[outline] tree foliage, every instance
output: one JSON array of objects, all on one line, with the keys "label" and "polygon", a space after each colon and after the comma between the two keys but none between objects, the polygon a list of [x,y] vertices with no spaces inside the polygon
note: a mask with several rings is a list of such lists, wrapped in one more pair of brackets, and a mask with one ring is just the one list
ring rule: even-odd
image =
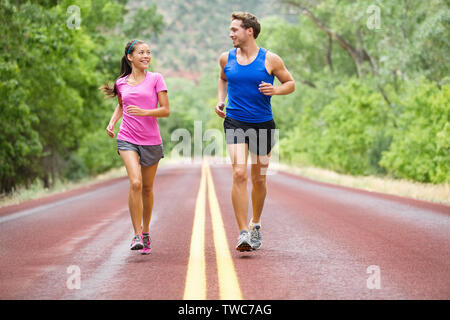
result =
[{"label": "tree foliage", "polygon": [[388,175],[424,182],[441,183],[450,181],[449,68],[450,45],[448,40],[450,15],[448,0],[405,0],[397,1],[305,0],[237,1],[207,0],[158,2],[151,0],[66,0],[26,1],[0,0],[0,109],[0,170],[1,192],[8,192],[41,178],[47,188],[58,179],[78,179],[86,175],[99,173],[122,164],[116,153],[114,141],[105,134],[105,128],[117,101],[104,99],[98,88],[103,83],[116,81],[124,46],[132,37],[149,41],[153,53],[152,67],[158,72],[169,69],[200,73],[204,76],[196,83],[187,80],[166,78],[172,112],[170,118],[158,120],[167,156],[177,141],[170,141],[174,130],[184,128],[194,135],[194,121],[202,121],[203,129],[212,128],[223,129],[221,119],[212,111],[216,103],[217,60],[220,53],[231,48],[228,28],[231,11],[249,11],[261,18],[262,30],[257,43],[282,57],[297,83],[296,93],[286,96],[275,96],[272,100],[275,121],[280,129],[280,160],[329,168],[343,173]]},{"label": "tree foliage", "polygon": [[[396,2],[366,1],[318,1],[284,0],[299,16],[298,24],[290,24],[276,17],[263,19],[263,27],[267,32],[261,34],[260,44],[279,54],[300,85],[292,98],[276,97],[273,101],[275,116],[281,129],[281,160],[319,166],[350,174],[389,174],[393,176],[424,182],[440,183],[450,181],[449,154],[449,118],[448,114],[449,46],[448,39],[450,12],[447,2],[438,0],[426,2],[410,0]],[[369,28],[368,21],[374,13],[367,8],[375,5],[380,11],[378,28]]]},{"label": "tree foliage", "polygon": [[[120,59],[124,45],[128,41],[121,31],[106,31],[122,22],[126,13],[125,1],[90,0],[78,1],[16,1],[0,0],[1,32],[0,46],[5,49],[0,53],[0,91],[2,96],[0,120],[3,124],[0,130],[0,160],[2,164],[0,170],[1,192],[11,192],[17,185],[30,183],[37,178],[41,178],[47,188],[59,177],[72,177],[81,176],[73,171],[96,173],[118,164],[115,160],[92,164],[87,153],[78,149],[96,151],[92,144],[111,144],[103,132],[113,108],[111,101],[106,101],[98,90],[99,85],[117,78],[120,68]],[[148,23],[157,31],[162,18],[153,11],[153,18],[148,19]],[[141,15],[136,21],[143,23]],[[71,7],[76,6],[75,11],[71,11]],[[82,156],[77,158],[77,151]]]}]

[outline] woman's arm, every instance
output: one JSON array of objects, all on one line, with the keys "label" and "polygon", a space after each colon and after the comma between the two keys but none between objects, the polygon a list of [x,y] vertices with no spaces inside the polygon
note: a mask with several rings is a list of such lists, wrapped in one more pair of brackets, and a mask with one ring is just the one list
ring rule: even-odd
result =
[{"label": "woman's arm", "polygon": [[142,109],[137,106],[132,106],[134,105],[127,106],[127,113],[132,116],[141,116],[164,117],[169,117],[170,113],[169,101],[167,91],[161,91],[156,94],[158,95],[159,107],[155,109]]},{"label": "woman's arm", "polygon": [[109,124],[113,124],[111,125],[113,126],[119,121],[123,114],[123,108],[121,104],[118,104],[115,109],[111,118]]},{"label": "woman's arm", "polygon": [[114,132],[114,128],[115,124],[119,121],[123,114],[123,110],[122,103],[121,99],[119,97],[119,102],[114,111],[112,116],[106,129],[108,135],[112,138],[115,136]]}]

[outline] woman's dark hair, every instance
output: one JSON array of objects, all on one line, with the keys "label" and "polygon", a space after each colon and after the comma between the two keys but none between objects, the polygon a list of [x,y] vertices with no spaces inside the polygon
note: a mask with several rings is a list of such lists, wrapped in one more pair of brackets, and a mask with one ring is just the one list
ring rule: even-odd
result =
[{"label": "woman's dark hair", "polygon": [[[130,62],[127,57],[128,54],[132,54],[135,50],[138,44],[144,43],[145,42],[137,39],[133,39],[135,40],[129,41],[125,47],[124,54],[121,60],[121,69],[119,77],[117,79],[124,77],[132,73],[132,68]],[[114,81],[114,85],[107,84],[103,85],[99,88],[105,95],[107,97],[113,97],[117,96],[117,90]]]}]

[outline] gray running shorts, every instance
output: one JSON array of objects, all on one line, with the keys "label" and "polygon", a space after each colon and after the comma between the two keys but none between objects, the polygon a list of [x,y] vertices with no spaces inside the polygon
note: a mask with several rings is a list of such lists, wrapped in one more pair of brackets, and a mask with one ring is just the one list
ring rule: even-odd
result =
[{"label": "gray running shorts", "polygon": [[120,150],[124,151],[129,150],[135,151],[139,155],[140,161],[141,166],[151,166],[155,164],[162,158],[164,158],[164,152],[162,144],[158,145],[138,145],[122,140],[117,139],[117,152],[120,156]]}]

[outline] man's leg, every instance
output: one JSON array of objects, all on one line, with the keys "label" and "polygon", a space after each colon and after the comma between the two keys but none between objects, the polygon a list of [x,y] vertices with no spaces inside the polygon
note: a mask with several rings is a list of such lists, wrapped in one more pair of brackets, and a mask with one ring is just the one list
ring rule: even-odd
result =
[{"label": "man's leg", "polygon": [[260,223],[260,221],[267,192],[266,178],[266,174],[269,164],[270,157],[271,153],[265,156],[258,156],[252,153],[251,154],[252,160],[251,169],[251,173],[252,189],[251,193],[252,201],[252,223]]},{"label": "man's leg", "polygon": [[248,198],[247,181],[248,176],[247,169],[248,149],[248,145],[244,142],[239,144],[228,144],[227,147],[231,159],[233,170],[232,198],[232,202],[237,223],[240,231],[244,230],[248,231],[247,223],[248,215],[248,208],[249,202]]},{"label": "man's leg", "polygon": [[261,224],[261,216],[267,192],[266,175],[269,164],[270,157],[270,153],[265,156],[258,156],[251,152],[252,161],[251,168],[252,192],[252,218],[249,224],[251,246],[253,250],[257,250],[261,248],[262,243]]}]

